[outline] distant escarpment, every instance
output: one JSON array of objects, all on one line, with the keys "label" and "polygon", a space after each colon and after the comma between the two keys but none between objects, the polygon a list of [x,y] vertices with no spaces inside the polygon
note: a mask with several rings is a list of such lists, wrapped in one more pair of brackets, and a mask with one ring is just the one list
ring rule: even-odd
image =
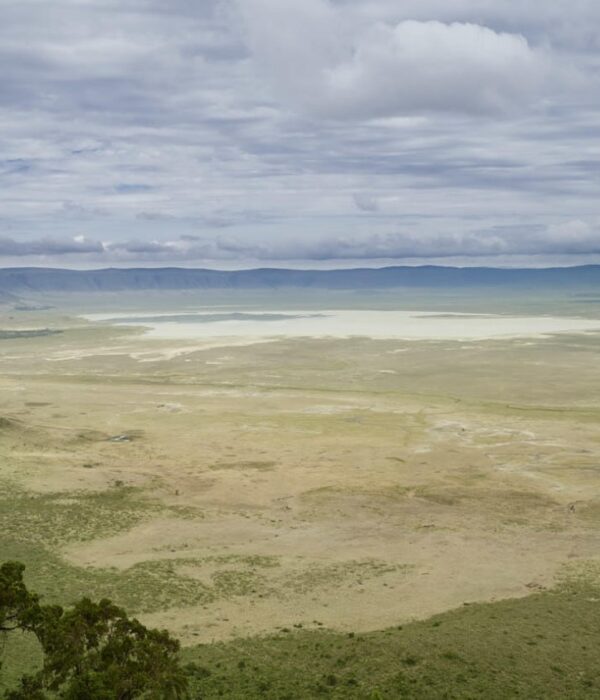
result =
[{"label": "distant escarpment", "polygon": [[556,287],[600,288],[600,265],[590,265],[577,267],[514,269],[485,267],[395,266],[391,267],[324,270],[306,270],[266,268],[226,271],[207,269],[169,268],[145,268],[82,270],[43,268],[0,268],[0,299],[10,300],[10,295],[26,292],[87,292],[141,290],[238,289],[300,288],[333,289],[377,289],[403,287],[435,287],[444,288],[478,286],[494,286],[527,288]]}]

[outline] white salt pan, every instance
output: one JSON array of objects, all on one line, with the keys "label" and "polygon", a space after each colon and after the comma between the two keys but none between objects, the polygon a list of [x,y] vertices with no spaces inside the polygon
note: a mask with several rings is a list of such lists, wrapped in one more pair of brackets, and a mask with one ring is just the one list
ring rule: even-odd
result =
[{"label": "white salt pan", "polygon": [[[182,314],[176,322],[159,320],[160,314],[148,314],[153,319],[146,321],[141,313],[135,321],[118,315],[96,314],[85,317],[92,321],[108,321],[146,327],[147,331],[141,338],[180,340],[206,340],[220,338],[244,339],[249,342],[280,338],[323,337],[337,338],[366,337],[378,339],[431,340],[455,340],[470,341],[495,338],[507,338],[541,336],[559,333],[580,333],[600,331],[600,320],[544,316],[528,317],[494,315],[440,314],[436,312],[404,311],[327,310],[323,311],[279,311],[275,320],[262,320],[258,318],[196,322],[186,322]],[[211,313],[203,310],[197,312],[207,316]],[[269,314],[261,311],[252,315]],[[288,313],[291,318],[280,318]],[[166,320],[171,314],[165,314]]]}]

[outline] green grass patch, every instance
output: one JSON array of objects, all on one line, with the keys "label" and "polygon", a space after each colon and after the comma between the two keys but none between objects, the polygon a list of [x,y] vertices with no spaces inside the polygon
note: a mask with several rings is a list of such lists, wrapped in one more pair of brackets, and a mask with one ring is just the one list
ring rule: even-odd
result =
[{"label": "green grass patch", "polygon": [[523,599],[467,606],[425,621],[368,634],[336,634],[325,631],[295,631],[284,634],[195,647],[184,651],[185,660],[192,663],[193,698],[227,698],[233,700],[333,698],[450,700],[457,699],[506,700],[510,698],[537,699],[587,699],[600,696],[600,603],[590,599],[589,592],[573,589],[539,593]]},{"label": "green grass patch", "polygon": [[360,584],[364,581],[391,573],[408,570],[409,566],[389,564],[383,561],[372,559],[365,560],[354,560],[325,565],[312,565],[300,571],[287,575],[281,582],[280,590],[284,593],[288,591],[300,594],[334,586],[350,585],[354,588],[356,584]]},{"label": "green grass patch", "polygon": [[86,596],[96,599],[109,598],[132,613],[148,613],[185,605],[192,605],[213,602],[222,592],[215,586],[210,587],[195,579],[178,573],[176,569],[182,560],[173,561],[169,560],[142,562],[122,571],[111,568],[84,568],[71,565],[55,554],[39,545],[25,546],[19,542],[2,538],[0,542],[4,561],[18,560],[26,564],[25,578],[30,589],[41,594],[45,603],[71,604],[81,597]]},{"label": "green grass patch", "polygon": [[84,541],[112,535],[130,528],[165,508],[145,498],[135,488],[117,487],[97,493],[39,494],[23,491],[11,484],[3,489],[4,495],[0,500],[0,532],[27,543],[42,543],[46,546],[57,546],[72,541]]},{"label": "green grass patch", "polygon": [[35,330],[0,330],[0,340],[5,340],[28,339],[61,334],[64,331],[53,329],[39,329]]},{"label": "green grass patch", "polygon": [[[133,614],[151,613],[170,609],[208,604],[238,596],[272,593],[270,582],[264,568],[241,558],[236,562],[215,562],[213,556],[204,559],[188,558],[167,559],[141,562],[125,570],[110,568],[84,568],[71,565],[58,556],[38,545],[24,546],[20,543],[5,539],[0,539],[3,561],[20,560],[26,565],[25,579],[29,588],[41,594],[44,602],[68,605],[84,596],[96,599],[109,598]],[[191,576],[188,571],[209,569],[206,577]]]},{"label": "green grass patch", "polygon": [[600,601],[600,561],[596,560],[585,560],[572,562],[563,566],[557,577],[557,586],[559,590],[569,593],[584,592],[591,596],[597,596]]}]

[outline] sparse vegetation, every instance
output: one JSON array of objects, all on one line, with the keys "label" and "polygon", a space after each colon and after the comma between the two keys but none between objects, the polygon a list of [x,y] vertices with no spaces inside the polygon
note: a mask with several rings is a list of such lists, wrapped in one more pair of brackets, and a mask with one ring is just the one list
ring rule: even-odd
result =
[{"label": "sparse vegetation", "polygon": [[64,331],[55,329],[36,329],[34,330],[0,330],[0,340],[12,340],[36,338],[44,337],[61,334]]},{"label": "sparse vegetation", "polygon": [[106,537],[125,530],[165,509],[159,504],[144,497],[133,489],[120,485],[102,492],[34,494],[20,490],[16,485],[5,483],[0,498],[0,531],[6,535],[12,534],[27,544],[42,543],[47,546],[57,546],[70,541],[84,541],[100,537]]}]

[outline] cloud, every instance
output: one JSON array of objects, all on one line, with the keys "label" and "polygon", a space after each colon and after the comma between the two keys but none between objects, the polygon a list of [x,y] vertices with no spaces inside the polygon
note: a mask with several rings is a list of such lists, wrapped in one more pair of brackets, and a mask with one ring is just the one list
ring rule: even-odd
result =
[{"label": "cloud", "polygon": [[130,241],[114,243],[106,243],[104,246],[104,251],[113,252],[124,252],[130,254],[137,254],[144,255],[149,254],[153,256],[166,254],[167,255],[176,254],[177,250],[171,242],[162,243],[155,241],[135,241]]},{"label": "cloud", "polygon": [[83,237],[79,236],[73,239],[57,239],[45,238],[34,240],[19,241],[6,237],[0,237],[0,256],[13,257],[40,256],[59,256],[89,253],[100,254],[104,254],[104,246],[100,242],[88,240]]},{"label": "cloud", "polygon": [[259,70],[270,80],[276,92],[292,104],[314,115],[340,119],[363,119],[434,111],[477,114],[510,112],[534,101],[543,88],[550,62],[545,52],[533,49],[523,35],[496,31],[474,23],[406,20],[391,24],[380,21],[354,26],[344,23],[344,13],[328,0],[305,0],[301,3],[284,0],[240,0],[239,5],[244,21],[248,44]]},{"label": "cloud", "polygon": [[246,256],[279,260],[333,261],[342,260],[409,260],[415,258],[431,258],[461,257],[475,259],[480,257],[526,255],[588,255],[600,253],[600,227],[581,221],[571,221],[559,226],[545,227],[500,227],[493,229],[435,233],[426,235],[410,231],[382,235],[378,234],[364,237],[340,236],[335,238],[323,239],[308,243],[284,244],[257,254],[257,249],[250,246],[245,249]]},{"label": "cloud", "polygon": [[428,232],[407,229],[401,232],[360,236],[343,235],[332,237],[319,237],[313,240],[249,240],[233,236],[220,236],[183,235],[175,240],[137,240],[96,242],[79,235],[74,239],[41,239],[19,243],[13,239],[0,238],[0,257],[56,257],[76,255],[89,262],[106,263],[124,263],[140,260],[154,264],[167,263],[195,264],[212,261],[304,262],[396,260],[461,257],[468,259],[494,256],[585,255],[600,254],[600,221],[569,220],[552,226],[497,226],[492,228],[450,232]]},{"label": "cloud", "polygon": [[376,199],[370,195],[363,193],[355,193],[353,196],[354,203],[359,210],[365,212],[375,212],[379,210],[379,205]]},{"label": "cloud", "polygon": [[571,254],[584,253],[600,253],[600,225],[579,219],[575,219],[549,226],[540,238],[528,241],[530,250],[535,249],[541,245],[548,249]]},{"label": "cloud", "polygon": [[114,186],[116,193],[125,195],[132,194],[144,193],[152,191],[154,188],[150,185],[139,183],[120,183]]},{"label": "cloud", "polygon": [[392,22],[407,19],[413,19],[422,21],[437,20],[445,22],[466,22],[483,24],[499,31],[523,33],[543,43],[550,43],[556,47],[584,50],[600,46],[600,6],[592,0],[555,0],[546,3],[532,2],[516,2],[512,0],[409,0],[348,0],[344,4],[363,20]]},{"label": "cloud", "polygon": [[458,252],[477,262],[482,254],[542,256],[547,251],[581,251],[592,256],[597,248],[598,157],[600,150],[600,3],[583,0],[538,3],[507,0],[175,0],[24,0],[0,3],[0,246],[1,264],[150,264],[256,260],[361,261]]}]

